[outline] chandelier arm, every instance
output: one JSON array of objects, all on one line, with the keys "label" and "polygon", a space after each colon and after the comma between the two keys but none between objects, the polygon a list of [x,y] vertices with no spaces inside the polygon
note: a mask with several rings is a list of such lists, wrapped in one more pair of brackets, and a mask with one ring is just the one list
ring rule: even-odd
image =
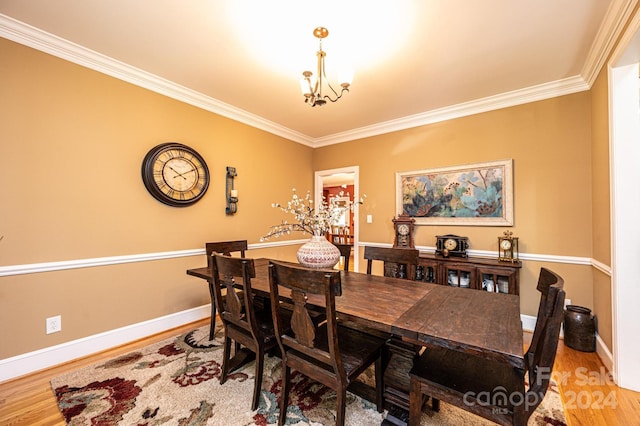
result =
[{"label": "chandelier arm", "polygon": [[[335,99],[331,99],[328,95],[324,95],[323,98],[326,99],[327,99],[333,103],[334,103],[340,99],[343,96],[344,92],[348,92],[350,91],[346,88],[343,88],[340,93],[341,94],[337,94],[334,90],[335,95],[336,93],[336,97]],[[333,91],[333,88],[332,89]]]}]

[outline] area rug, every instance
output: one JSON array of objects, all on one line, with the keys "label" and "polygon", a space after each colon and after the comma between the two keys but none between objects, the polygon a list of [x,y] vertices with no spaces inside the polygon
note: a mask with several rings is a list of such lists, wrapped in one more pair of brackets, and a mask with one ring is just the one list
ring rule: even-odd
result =
[{"label": "area rug", "polygon": [[[68,425],[172,425],[187,426],[212,425],[239,426],[276,424],[279,413],[277,401],[281,386],[281,360],[267,355],[259,408],[255,411],[249,410],[253,391],[254,361],[232,374],[224,385],[220,385],[222,350],[222,331],[218,329],[214,341],[208,341],[208,325],[182,335],[171,338],[117,358],[56,377],[51,382],[60,410]],[[287,425],[331,425],[335,423],[335,392],[294,371],[292,375],[294,382],[290,394],[290,405],[287,412]],[[492,423],[443,402],[438,413],[428,411],[423,414],[421,425],[491,425]],[[375,405],[349,393],[346,410],[346,425],[380,425],[386,414],[377,412]],[[540,407],[530,420],[529,425],[567,425],[556,385],[552,386]]]}]

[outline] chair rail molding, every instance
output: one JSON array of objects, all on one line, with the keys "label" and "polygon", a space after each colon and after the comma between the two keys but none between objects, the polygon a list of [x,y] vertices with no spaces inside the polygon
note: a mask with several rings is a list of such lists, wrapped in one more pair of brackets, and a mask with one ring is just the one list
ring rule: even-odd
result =
[{"label": "chair rail molding", "polygon": [[[204,248],[184,250],[150,253],[94,258],[27,264],[0,266],[0,277],[65,270],[114,265],[128,263],[143,262],[194,256],[203,256],[206,254]],[[307,238],[302,240],[286,240],[264,243],[249,244],[247,249],[256,249],[269,248],[293,245],[299,245],[308,242]]]},{"label": "chair rail molding", "polygon": [[[50,262],[4,266],[0,266],[0,277],[74,269],[130,263],[152,261],[185,257],[205,255],[205,248],[184,250],[105,257]],[[524,260],[557,263],[585,265],[590,265],[611,277],[611,267],[594,259],[586,257],[564,256],[528,253],[520,253],[520,259]],[[286,240],[257,243],[248,245],[248,249],[262,249],[304,244],[308,239],[300,239],[296,240]],[[475,250],[468,250],[469,255],[488,258],[497,258],[497,251]],[[390,243],[360,242],[359,246],[392,247]],[[435,247],[428,246],[415,246],[420,252],[435,253]]]}]

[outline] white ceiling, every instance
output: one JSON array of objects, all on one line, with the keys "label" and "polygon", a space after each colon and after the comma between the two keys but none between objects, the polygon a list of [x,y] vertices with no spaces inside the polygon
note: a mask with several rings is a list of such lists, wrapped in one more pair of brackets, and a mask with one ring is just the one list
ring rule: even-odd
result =
[{"label": "white ceiling", "polygon": [[[588,89],[600,69],[625,16],[636,0],[369,0],[365,1],[239,0],[0,0],[0,36],[35,48],[310,146],[320,146]],[[323,43],[330,78],[339,65],[349,62],[355,72],[351,91],[337,102],[310,109],[303,101],[298,82],[304,69],[315,71],[318,43],[311,33],[316,26],[326,26],[331,34]]]}]

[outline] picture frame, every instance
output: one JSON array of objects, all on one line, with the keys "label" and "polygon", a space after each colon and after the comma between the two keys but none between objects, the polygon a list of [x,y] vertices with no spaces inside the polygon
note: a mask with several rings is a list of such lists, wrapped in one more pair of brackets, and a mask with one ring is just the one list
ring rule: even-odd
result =
[{"label": "picture frame", "polygon": [[350,198],[348,197],[335,197],[335,205],[340,207],[344,209],[341,214],[337,221],[336,225],[342,227],[351,227],[351,210],[347,207],[349,206]]},{"label": "picture frame", "polygon": [[513,226],[513,159],[429,169],[400,172],[396,173],[396,214],[414,217],[417,225],[459,225],[482,226]]}]

